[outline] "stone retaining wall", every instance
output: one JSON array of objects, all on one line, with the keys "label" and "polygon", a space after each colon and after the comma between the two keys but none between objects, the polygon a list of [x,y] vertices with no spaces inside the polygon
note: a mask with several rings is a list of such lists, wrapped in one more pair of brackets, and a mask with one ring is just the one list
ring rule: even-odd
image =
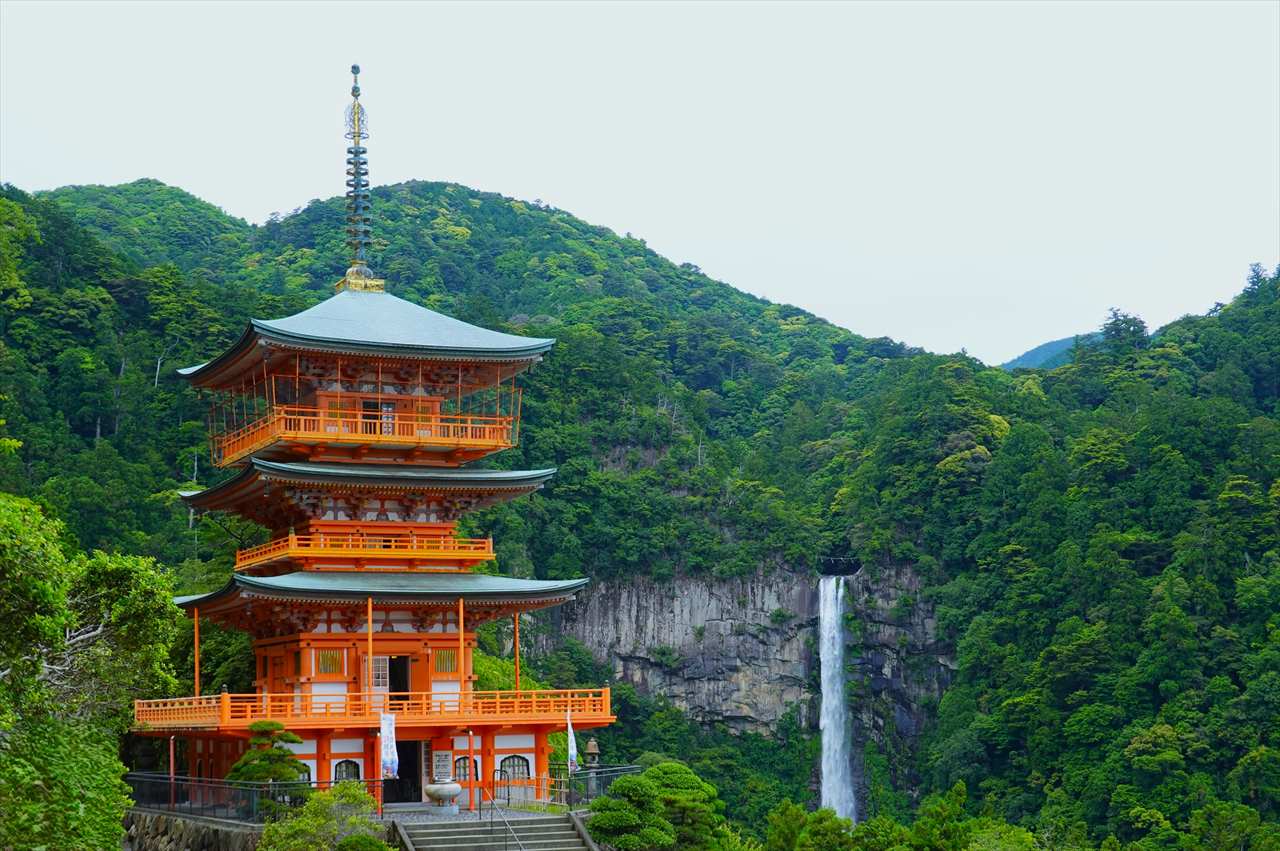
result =
[{"label": "stone retaining wall", "polygon": [[261,835],[261,826],[228,821],[134,808],[125,815],[126,848],[132,851],[253,851]]}]

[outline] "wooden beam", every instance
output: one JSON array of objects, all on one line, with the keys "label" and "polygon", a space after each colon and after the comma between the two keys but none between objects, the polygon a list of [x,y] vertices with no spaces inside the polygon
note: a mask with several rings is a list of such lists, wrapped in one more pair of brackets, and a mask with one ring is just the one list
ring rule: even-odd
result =
[{"label": "wooden beam", "polygon": [[194,645],[194,693],[196,697],[200,696],[201,690],[200,649],[199,608],[193,607]]},{"label": "wooden beam", "polygon": [[515,690],[520,691],[520,614],[518,610],[513,614],[514,632],[514,668]]}]

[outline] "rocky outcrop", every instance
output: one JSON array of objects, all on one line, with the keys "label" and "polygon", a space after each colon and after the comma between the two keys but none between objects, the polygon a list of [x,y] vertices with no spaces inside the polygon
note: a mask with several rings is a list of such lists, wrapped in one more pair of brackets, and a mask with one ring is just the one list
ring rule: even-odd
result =
[{"label": "rocky outcrop", "polygon": [[126,837],[124,847],[130,851],[253,851],[261,836],[261,826],[213,819],[150,811],[135,807],[127,813],[125,819]]},{"label": "rocky outcrop", "polygon": [[723,723],[736,730],[767,732],[790,707],[798,706],[803,723],[811,717],[810,673],[815,663],[814,632],[817,614],[816,579],[810,574],[779,570],[735,579],[678,578],[663,582],[644,577],[628,582],[595,581],[578,600],[552,611],[552,628],[539,639],[545,649],[560,635],[573,636],[614,667],[616,679],[634,684],[643,693],[665,696],[696,720]]},{"label": "rocky outcrop", "polygon": [[[817,578],[813,573],[780,569],[737,578],[683,577],[670,580],[595,581],[577,601],[551,611],[552,626],[536,640],[544,651],[562,635],[572,636],[613,667],[617,679],[634,684],[643,693],[664,695],[696,720],[724,723],[739,731],[769,732],[790,706],[799,707],[801,722],[817,727]],[[850,672],[855,741],[875,740],[886,752],[899,753],[919,734],[952,675],[952,650],[939,640],[932,607],[921,598],[921,581],[910,565],[863,568],[846,578]]]},{"label": "rocky outcrop", "polygon": [[850,656],[854,677],[861,681],[860,693],[867,699],[850,701],[856,719],[855,738],[870,738],[882,744],[889,735],[910,741],[922,731],[930,708],[936,705],[955,668],[952,648],[939,640],[933,607],[922,599],[920,578],[909,565],[874,568],[864,568],[846,578],[847,609],[850,613]]}]

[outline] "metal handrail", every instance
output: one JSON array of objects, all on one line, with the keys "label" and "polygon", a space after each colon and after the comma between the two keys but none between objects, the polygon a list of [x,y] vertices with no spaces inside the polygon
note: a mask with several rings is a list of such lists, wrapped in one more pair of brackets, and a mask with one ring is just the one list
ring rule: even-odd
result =
[{"label": "metal handrail", "polygon": [[491,803],[490,810],[490,834],[493,835],[493,814],[496,812],[503,822],[507,832],[504,836],[504,851],[508,844],[508,837],[515,840],[517,847],[520,851],[525,851],[523,844],[503,812],[498,809],[494,797],[485,787],[482,782],[479,786],[481,793],[481,805],[478,820],[483,820],[483,809],[484,797],[487,793]]}]

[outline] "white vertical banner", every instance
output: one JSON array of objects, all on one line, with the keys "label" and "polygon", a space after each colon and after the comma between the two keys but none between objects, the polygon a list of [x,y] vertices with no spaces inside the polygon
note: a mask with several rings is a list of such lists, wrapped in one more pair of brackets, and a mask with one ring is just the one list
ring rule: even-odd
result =
[{"label": "white vertical banner", "polygon": [[381,713],[380,718],[382,779],[398,779],[398,753],[396,744],[395,725],[395,716],[391,713]]},{"label": "white vertical banner", "polygon": [[566,710],[567,734],[567,759],[568,773],[571,775],[578,770],[578,757],[576,741],[571,718],[571,710]]}]

